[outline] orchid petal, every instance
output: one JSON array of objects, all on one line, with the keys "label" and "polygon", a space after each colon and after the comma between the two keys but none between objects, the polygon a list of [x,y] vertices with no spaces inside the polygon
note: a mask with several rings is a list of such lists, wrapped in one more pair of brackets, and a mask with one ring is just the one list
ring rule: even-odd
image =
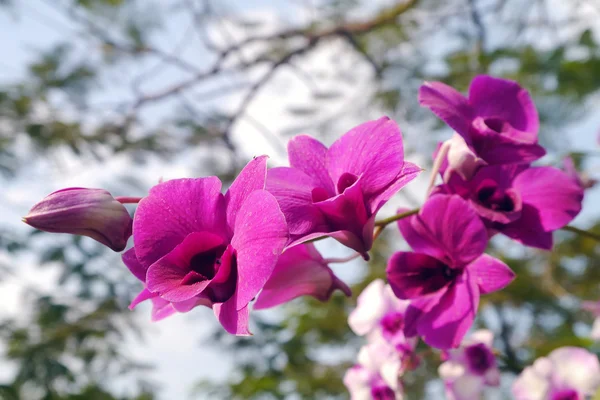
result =
[{"label": "orchid petal", "polygon": [[256,190],[261,190],[265,188],[267,169],[267,156],[261,156],[253,159],[245,166],[233,182],[225,195],[226,210],[227,216],[227,223],[232,233],[235,224],[235,220],[238,212],[241,206],[250,193]]},{"label": "orchid petal", "polygon": [[122,260],[127,267],[133,275],[141,281],[144,282],[146,281],[146,274],[147,270],[138,260],[135,252],[135,248],[131,248],[122,254]]},{"label": "orchid petal", "polygon": [[317,188],[318,182],[314,179],[301,171],[293,168],[282,167],[270,169],[267,174],[267,181],[266,188],[270,193],[274,195],[278,202],[280,207],[286,218],[292,240],[300,239],[306,235],[318,231],[326,231],[324,218],[318,208],[313,205],[312,196],[312,190]]},{"label": "orchid petal", "polygon": [[466,333],[472,325],[478,308],[480,293],[476,281],[469,276],[468,270],[465,270],[460,278],[440,299],[439,303],[427,313],[423,313],[419,319],[417,329],[425,342],[431,346],[441,349],[445,349],[458,347],[463,339]]},{"label": "orchid petal", "polygon": [[481,295],[501,290],[513,281],[516,275],[505,263],[493,257],[486,254],[483,254],[468,266],[470,272],[472,277],[476,282],[480,290]]},{"label": "orchid petal", "polygon": [[564,226],[574,219],[581,210],[583,195],[583,189],[564,172],[554,167],[532,167],[522,172],[515,178],[513,185],[520,193],[524,203],[531,205],[538,211],[541,225],[546,232],[558,229]]},{"label": "orchid petal", "polygon": [[369,198],[366,200],[371,214],[376,214],[391,197],[413,180],[422,172],[423,169],[412,163],[405,161],[401,170],[391,184],[382,191],[374,196]]},{"label": "orchid petal", "polygon": [[470,122],[474,116],[473,110],[464,96],[453,88],[440,82],[426,82],[420,87],[418,97],[420,105],[428,108],[437,116],[469,142],[469,134]]},{"label": "orchid petal", "polygon": [[448,268],[444,263],[437,259],[428,255],[420,253],[404,252],[396,252],[390,259],[386,270],[388,281],[395,295],[401,299],[411,299],[420,297],[434,293],[446,287],[452,282],[449,278],[445,276],[445,269]]},{"label": "orchid petal", "polygon": [[247,305],[236,311],[236,299],[235,296],[224,303],[218,303],[213,305],[213,310],[215,315],[223,327],[228,333],[240,336],[247,336],[252,335],[248,328],[249,318],[249,310]]},{"label": "orchid petal", "polygon": [[196,232],[189,235],[169,253],[157,261],[148,268],[146,279],[148,289],[152,292],[158,292],[165,300],[176,302],[187,300],[201,293],[210,283],[213,276],[206,276],[194,270],[191,266],[191,262],[194,256],[222,247],[224,243],[223,239],[219,236],[204,232]]},{"label": "orchid petal", "polygon": [[481,75],[474,78],[471,83],[469,89],[469,100],[478,115],[497,118],[507,121],[515,128],[530,133],[530,142],[533,143],[537,140],[537,132],[539,128],[539,120],[536,108],[528,92],[517,83],[513,81],[484,75]]},{"label": "orchid petal", "polygon": [[287,302],[304,295],[310,295],[321,301],[327,301],[335,290],[339,289],[348,296],[352,295],[350,289],[347,285],[337,278],[311,242],[290,248],[280,256],[274,270],[254,304],[254,309],[266,309]]},{"label": "orchid petal", "polygon": [[259,190],[250,194],[242,206],[237,216],[233,237],[231,243],[237,254],[238,277],[236,295],[236,309],[240,310],[248,304],[264,286],[274,269],[277,261],[289,237],[285,218],[278,205],[274,196],[264,190]]},{"label": "orchid petal", "polygon": [[317,140],[307,135],[297,135],[288,142],[288,153],[290,166],[303,172],[314,179],[318,187],[325,189],[331,197],[335,194],[335,188],[327,169],[326,163],[327,147]]},{"label": "orchid petal", "polygon": [[327,154],[327,166],[333,183],[337,185],[340,178],[345,174],[352,174],[361,178],[362,190],[366,196],[371,196],[383,190],[391,184],[403,167],[404,155],[401,133],[395,122],[386,117],[377,120],[366,122],[354,128],[345,134],[330,147]]},{"label": "orchid petal", "polygon": [[221,182],[216,176],[207,178],[170,180],[155,186],[151,189],[149,195],[140,201],[136,211],[133,225],[136,254],[138,259],[142,265],[149,266],[172,250],[185,239],[188,234],[201,231],[211,232],[227,238],[225,217],[224,196],[220,193],[221,187]]},{"label": "orchid petal", "polygon": [[[423,253],[438,259],[452,266],[462,266],[467,264],[483,253],[488,241],[486,229],[474,210],[470,207],[466,201],[456,195],[450,196],[440,194],[430,197],[417,215],[400,220],[398,224],[403,236],[415,252]],[[460,218],[456,218],[459,214]]]}]

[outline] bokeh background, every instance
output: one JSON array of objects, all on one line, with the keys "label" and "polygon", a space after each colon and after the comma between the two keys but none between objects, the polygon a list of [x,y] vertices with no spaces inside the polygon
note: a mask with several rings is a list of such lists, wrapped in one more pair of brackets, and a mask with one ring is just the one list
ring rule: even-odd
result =
[{"label": "bokeh background", "polygon": [[[285,142],[296,133],[309,133],[329,144],[355,124],[387,114],[398,122],[403,132],[407,158],[429,170],[432,150],[438,141],[450,138],[451,132],[417,103],[417,89],[424,80],[441,80],[464,91],[475,74],[488,73],[517,80],[532,92],[542,120],[541,140],[550,152],[540,163],[560,165],[563,157],[572,154],[579,168],[592,178],[600,173],[600,2],[596,0],[280,0],[0,0],[0,400],[338,399],[349,398],[341,380],[363,341],[351,332],[346,321],[360,291],[374,278],[383,276],[387,256],[406,246],[392,225],[377,242],[370,264],[358,260],[332,267],[353,288],[352,299],[337,294],[327,303],[301,298],[279,308],[252,313],[253,338],[237,338],[223,334],[209,309],[198,309],[151,324],[147,303],[130,312],[126,307],[141,287],[115,254],[90,239],[34,232],[19,220],[35,202],[52,191],[69,186],[104,187],[116,195],[142,196],[161,179],[216,175],[228,183],[253,155],[269,154],[271,166],[286,164]],[[507,389],[515,375],[536,358],[562,345],[579,345],[600,351],[589,339],[591,316],[579,309],[582,300],[600,300],[599,243],[567,232],[556,232],[554,252],[529,250],[502,239],[493,240],[490,251],[501,257],[519,274],[517,280],[504,291],[484,297],[476,325],[495,331],[504,387],[488,393],[490,399],[511,398]],[[404,377],[407,400],[443,398],[437,374],[438,353],[426,352],[422,366]],[[588,189],[583,211],[573,225],[600,233],[600,192]],[[418,206],[424,199],[427,170],[381,212],[390,216],[398,205]],[[349,250],[326,240],[318,246],[329,257],[349,255]]]}]

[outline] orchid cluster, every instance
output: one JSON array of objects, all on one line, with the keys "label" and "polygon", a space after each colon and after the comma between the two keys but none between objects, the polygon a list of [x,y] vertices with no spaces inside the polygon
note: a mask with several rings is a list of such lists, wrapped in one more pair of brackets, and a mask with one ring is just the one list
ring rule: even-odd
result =
[{"label": "orchid cluster", "polygon": [[[308,135],[298,135],[288,142],[289,167],[267,168],[267,156],[256,157],[245,166],[224,194],[218,177],[167,180],[151,188],[144,198],[114,197],[102,189],[70,188],[54,192],[35,205],[23,221],[41,230],[89,236],[115,251],[124,251],[131,236],[133,245],[121,255],[124,263],[143,287],[130,306],[151,301],[153,321],[202,306],[210,308],[227,333],[249,336],[249,310],[269,308],[307,294],[325,302],[336,289],[350,297],[350,288],[335,275],[312,242],[325,237],[333,238],[367,260],[374,241],[384,227],[394,220],[412,251],[398,251],[389,259],[386,272],[388,282],[373,281],[358,298],[358,305],[348,318],[352,331],[367,338],[356,365],[346,373],[345,382],[355,399],[393,399],[402,397],[402,373],[419,365],[416,349],[419,338],[432,347],[442,349],[445,361],[439,368],[450,399],[478,399],[485,385],[498,385],[500,377],[492,349],[492,333],[480,330],[464,340],[477,314],[480,296],[505,288],[516,276],[505,263],[485,253],[489,240],[500,233],[524,245],[548,250],[552,248],[552,232],[567,225],[581,210],[584,189],[594,183],[581,177],[568,159],[564,169],[531,165],[546,153],[538,141],[539,117],[529,93],[515,82],[488,76],[477,76],[470,85],[468,97],[441,82],[424,83],[419,92],[419,100],[454,131],[453,136],[436,148],[427,200],[419,210],[399,210],[397,216],[376,221],[380,208],[421,172],[421,168],[405,160],[402,136],[397,124],[386,117],[360,124],[328,147]],[[550,355],[541,367],[532,366],[515,385],[515,393],[522,391],[518,382],[528,379],[548,380],[544,390],[580,390],[566,384],[545,366],[556,362]],[[123,204],[137,204],[133,219]],[[433,186],[440,174],[441,184]]]}]

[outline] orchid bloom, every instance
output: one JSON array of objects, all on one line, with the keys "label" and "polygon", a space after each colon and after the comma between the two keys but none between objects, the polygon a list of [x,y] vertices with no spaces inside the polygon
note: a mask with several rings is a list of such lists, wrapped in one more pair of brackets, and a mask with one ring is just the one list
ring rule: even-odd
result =
[{"label": "orchid bloom", "polygon": [[501,261],[483,253],[488,241],[485,227],[469,204],[458,196],[435,195],[429,198],[417,215],[400,220],[398,224],[403,237],[415,252],[397,252],[390,258],[387,268],[387,277],[394,294],[401,299],[411,299],[404,321],[404,334],[408,337],[421,336],[426,343],[437,348],[445,349],[459,346],[464,336],[472,324],[477,311],[480,295],[500,290],[509,284],[514,278],[514,273]]},{"label": "orchid bloom", "polygon": [[587,302],[583,302],[583,309],[592,313],[595,317],[590,336],[594,341],[600,341],[600,301],[595,302],[589,301],[585,301]]},{"label": "orchid bloom", "polygon": [[289,248],[280,256],[273,272],[264,286],[253,307],[255,309],[266,309],[287,302],[304,295],[310,295],[325,303],[337,288],[347,296],[351,296],[351,289],[336,276],[312,243],[306,243]]},{"label": "orchid bloom", "polygon": [[23,221],[33,227],[43,231],[55,233],[66,233],[87,236],[101,243],[115,251],[123,251],[132,232],[132,220],[126,208],[106,190],[100,189],[78,188],[67,188],[52,193],[33,206]]},{"label": "orchid bloom", "polygon": [[457,194],[466,199],[483,220],[490,234],[502,233],[525,245],[551,250],[553,243],[552,232],[568,224],[581,210],[584,190],[570,177],[565,172],[553,167],[530,167],[519,165],[497,165],[481,167],[470,180],[466,181],[454,173],[447,182],[436,189],[436,193]]},{"label": "orchid bloom", "polygon": [[563,347],[553,351],[546,357],[542,357],[536,360],[533,365],[526,368],[513,383],[512,392],[516,400],[583,400],[595,394],[600,387],[600,364],[596,355],[582,348],[572,347]]},{"label": "orchid bloom", "polygon": [[390,286],[385,284],[384,280],[378,279],[370,283],[357,298],[357,307],[349,314],[348,323],[353,331],[358,335],[367,336],[368,340],[376,340],[380,337],[395,346],[403,359],[412,363],[414,359],[414,350],[417,344],[418,338],[407,339],[404,335],[403,331],[405,314],[410,302],[405,300],[400,300],[394,295]]},{"label": "orchid bloom", "polygon": [[329,149],[316,139],[306,135],[295,136],[288,144],[290,167],[271,168],[268,173],[267,188],[277,199],[288,222],[290,233],[290,246],[322,236],[330,236],[368,258],[367,251],[372,247],[375,216],[378,210],[398,191],[418,175],[420,168],[404,160],[403,144],[400,130],[394,122],[385,117],[378,120],[364,123],[352,129],[335,142]]},{"label": "orchid bloom", "polygon": [[402,373],[401,364],[399,357],[394,347],[384,341],[376,341],[364,345],[359,352],[358,357],[358,363],[349,369],[346,373],[343,380],[350,393],[351,400],[403,400],[403,392],[402,385],[399,378]]},{"label": "orchid bloom", "polygon": [[546,152],[538,143],[539,118],[534,104],[528,92],[519,86],[516,82],[480,74],[472,80],[467,98],[453,88],[440,82],[427,82],[419,89],[419,101],[421,105],[428,108],[461,136],[476,155],[490,165],[498,164],[529,163],[543,156]]},{"label": "orchid bloom", "polygon": [[439,373],[444,382],[448,400],[474,400],[481,399],[485,386],[500,386],[500,373],[492,350],[493,334],[490,330],[479,330],[471,334],[469,338],[463,341],[460,348],[447,351],[447,360],[439,366]]},{"label": "orchid bloom", "polygon": [[231,334],[248,335],[248,304],[264,286],[274,269],[278,258],[289,238],[285,219],[274,197],[264,189],[266,173],[266,156],[254,159],[242,170],[225,195],[221,194],[221,181],[216,177],[171,180],[154,186],[147,197],[141,200],[135,213],[133,225],[134,247],[123,254],[123,261],[135,276],[145,283],[145,288],[132,303],[131,308],[143,300],[153,299],[153,319],[163,318],[176,311],[185,312],[199,305],[211,307],[222,326]]}]

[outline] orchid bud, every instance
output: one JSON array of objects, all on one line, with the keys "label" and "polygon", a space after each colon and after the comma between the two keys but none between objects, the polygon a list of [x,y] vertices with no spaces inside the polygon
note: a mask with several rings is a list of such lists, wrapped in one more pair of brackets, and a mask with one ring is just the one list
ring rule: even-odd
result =
[{"label": "orchid bud", "polygon": [[126,246],[127,241],[132,232],[132,219],[124,206],[107,191],[102,189],[74,188],[67,188],[52,193],[33,206],[28,215],[22,219],[27,224],[37,229],[48,232],[73,234],[87,236],[105,245],[115,251],[122,251]]},{"label": "orchid bud", "polygon": [[444,180],[447,181],[447,177],[452,171],[455,172],[465,180],[469,180],[474,174],[478,167],[487,163],[476,155],[468,146],[464,139],[459,134],[454,134],[454,136],[447,142],[449,146],[447,156],[449,166],[444,175]]}]

